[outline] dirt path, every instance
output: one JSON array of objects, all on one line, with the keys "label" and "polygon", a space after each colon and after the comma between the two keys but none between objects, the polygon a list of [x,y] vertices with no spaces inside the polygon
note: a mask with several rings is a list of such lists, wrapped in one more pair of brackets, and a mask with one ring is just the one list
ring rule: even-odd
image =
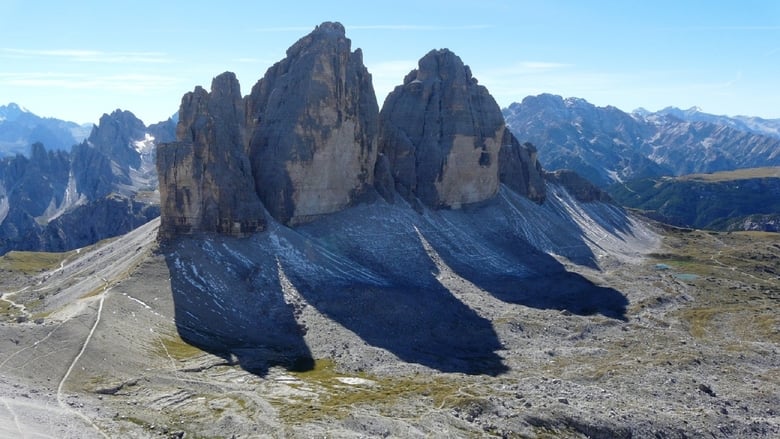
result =
[{"label": "dirt path", "polygon": [[13,307],[18,309],[22,313],[24,317],[29,318],[30,314],[27,311],[25,306],[14,301],[10,297],[29,289],[29,286],[13,292],[7,292],[0,295],[0,300],[4,301],[8,303]]},{"label": "dirt path", "polygon": [[110,437],[105,433],[88,417],[79,411],[69,406],[65,401],[63,392],[63,388],[65,383],[80,359],[86,350],[89,343],[90,342],[101,319],[103,306],[107,294],[110,290],[107,281],[103,291],[100,295],[99,304],[94,323],[83,343],[79,352],[70,365],[65,374],[60,381],[57,388],[57,401],[61,408],[67,410],[80,417],[104,437],[108,439]]}]

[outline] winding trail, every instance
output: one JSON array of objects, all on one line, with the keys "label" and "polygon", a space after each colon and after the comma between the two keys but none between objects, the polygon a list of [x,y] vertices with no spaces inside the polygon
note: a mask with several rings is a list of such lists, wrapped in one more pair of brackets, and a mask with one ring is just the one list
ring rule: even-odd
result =
[{"label": "winding trail", "polygon": [[0,295],[0,300],[4,301],[8,303],[13,307],[17,308],[25,317],[29,318],[30,314],[27,311],[25,306],[14,301],[9,296],[15,295],[24,291],[31,287],[27,286],[19,290],[12,292],[7,292]]},{"label": "winding trail", "polygon": [[105,438],[109,439],[109,436],[104,432],[88,417],[79,411],[72,408],[65,402],[63,392],[63,387],[79,360],[86,350],[89,343],[90,342],[101,319],[103,306],[106,295],[109,291],[108,282],[106,282],[104,289],[100,296],[99,304],[95,320],[93,325],[83,343],[81,349],[70,365],[66,372],[60,381],[57,388],[57,400],[60,407],[77,415],[90,425]]},{"label": "winding trail", "polygon": [[[738,269],[738,267],[721,262],[718,258],[722,256],[725,250],[720,249],[714,254],[710,256],[710,260],[714,263],[722,267],[750,278],[758,282],[771,286],[775,286],[775,283],[773,281],[761,278],[754,275],[745,271]],[[717,242],[724,247],[728,249],[733,249],[733,246],[722,241],[718,239]]]}]

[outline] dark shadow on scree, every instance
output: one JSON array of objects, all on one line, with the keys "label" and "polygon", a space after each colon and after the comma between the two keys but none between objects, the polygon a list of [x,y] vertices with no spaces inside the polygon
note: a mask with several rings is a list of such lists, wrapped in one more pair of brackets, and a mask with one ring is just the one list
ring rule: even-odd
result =
[{"label": "dark shadow on scree", "polygon": [[509,370],[496,352],[503,347],[490,321],[481,317],[440,285],[436,283],[381,287],[374,285],[336,285],[310,284],[305,278],[295,275],[291,267],[285,270],[289,279],[307,302],[319,311],[354,333],[370,345],[387,350],[405,362],[420,364],[442,372],[497,376]]},{"label": "dark shadow on scree", "polygon": [[[356,211],[330,216],[297,228],[294,233],[310,250],[308,258],[327,268],[320,277],[314,278],[295,260],[281,261],[283,271],[305,301],[329,318],[358,336],[369,345],[386,350],[405,362],[418,364],[443,372],[473,374],[498,375],[508,370],[497,353],[503,346],[491,322],[480,315],[443,286],[436,277],[437,268],[426,252],[412,225],[395,214],[377,216]],[[417,218],[419,214],[404,209],[400,215]],[[358,281],[366,272],[374,276],[374,283],[366,280]],[[363,206],[367,211],[372,212],[371,206]],[[339,265],[328,265],[337,259]]]},{"label": "dark shadow on scree", "polygon": [[[515,262],[517,266],[530,268],[530,272],[521,274],[497,271],[476,264],[458,248],[448,245],[448,239],[442,236],[442,230],[429,229],[420,231],[442,260],[459,275],[503,301],[539,309],[565,310],[578,315],[588,315],[601,314],[608,317],[625,321],[628,303],[626,296],[618,290],[597,285],[582,275],[568,271],[560,262],[550,255],[537,249],[510,229],[498,227],[486,228],[473,225],[469,230],[478,235],[477,239],[486,244],[504,259]],[[572,243],[584,249],[583,259],[589,261],[595,258],[580,235],[578,243]],[[482,214],[478,212],[473,218],[479,218]]]},{"label": "dark shadow on scree", "polygon": [[312,355],[303,338],[304,329],[299,326],[294,315],[295,309],[284,301],[282,290],[276,278],[241,265],[227,255],[214,258],[213,253],[201,252],[204,241],[189,239],[163,249],[170,272],[177,331],[184,341],[200,349],[225,359],[225,364],[236,365],[253,374],[265,376],[271,366],[280,366],[292,371],[312,370],[314,366]]}]

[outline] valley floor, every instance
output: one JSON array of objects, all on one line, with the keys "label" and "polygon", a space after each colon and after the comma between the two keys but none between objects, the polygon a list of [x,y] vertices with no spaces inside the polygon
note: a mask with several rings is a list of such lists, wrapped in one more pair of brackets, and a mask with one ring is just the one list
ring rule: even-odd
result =
[{"label": "valley floor", "polygon": [[[468,310],[452,305],[469,330],[483,331],[490,346],[481,347],[455,324],[443,327],[434,323],[452,316],[408,307],[403,301],[391,305],[433,320],[423,331],[452,331],[449,335],[420,333],[421,341],[395,339],[399,334],[385,333],[383,341],[334,309],[321,306],[294,274],[287,275],[277,259],[279,290],[305,345],[297,347],[310,355],[291,359],[274,347],[234,346],[228,353],[182,341],[181,312],[197,312],[176,303],[175,260],[155,243],[157,220],[119,239],[43,261],[34,255],[9,255],[0,262],[3,295],[0,308],[0,437],[50,438],[55,437],[477,437],[780,437],[780,316],[780,234],[706,232],[657,228],[661,240],[640,255],[596,254],[597,266],[556,258],[566,270],[537,279],[538,294],[586,280],[601,294],[617,292],[626,299],[619,312],[588,311],[561,302],[554,306],[507,299],[507,295],[494,293],[518,288],[517,277],[479,283],[448,265],[446,256],[420,238],[434,268],[435,281]],[[404,294],[400,286],[378,287],[370,293],[380,307],[382,294]],[[455,347],[434,346],[432,340],[446,340]],[[452,352],[454,358],[436,358]]]}]

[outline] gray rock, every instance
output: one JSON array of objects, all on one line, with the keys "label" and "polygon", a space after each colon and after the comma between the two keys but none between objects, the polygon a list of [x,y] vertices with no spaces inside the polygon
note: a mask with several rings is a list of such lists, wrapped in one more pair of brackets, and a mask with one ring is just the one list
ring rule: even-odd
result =
[{"label": "gray rock", "polygon": [[451,50],[432,50],[419,61],[418,68],[407,75],[403,83],[388,95],[380,115],[380,151],[388,157],[395,182],[395,189],[407,199],[417,198],[424,204],[433,208],[457,208],[464,204],[482,201],[493,197],[497,192],[499,184],[498,170],[499,153],[506,128],[500,109],[485,87],[479,85],[468,67]]},{"label": "gray rock", "polygon": [[271,67],[246,99],[247,127],[252,134],[247,150],[252,166],[256,191],[269,212],[279,221],[288,224],[300,223],[318,215],[335,212],[351,205],[372,185],[377,152],[378,108],[370,74],[363,64],[361,50],[350,51],[351,42],[345,36],[342,24],[325,22],[288,49],[286,58]]},{"label": "gray rock", "polygon": [[521,144],[507,128],[504,133],[499,154],[499,178],[501,182],[514,191],[534,201],[543,202],[546,196],[546,191],[544,181],[544,172],[537,158],[537,151],[533,144],[527,143]]},{"label": "gray rock", "polygon": [[233,73],[226,72],[213,80],[210,94],[200,87],[182,97],[176,142],[159,145],[157,153],[157,165],[160,182],[161,216],[160,238],[164,240],[179,234],[189,234],[201,232],[217,232],[237,236],[242,236],[263,230],[265,225],[264,210],[253,188],[254,183],[248,158],[244,152],[244,114],[238,81]]},{"label": "gray rock", "polygon": [[574,171],[568,170],[557,170],[557,171],[545,174],[544,178],[551,182],[562,186],[577,200],[583,202],[603,202],[612,203],[611,197],[605,192],[586,179],[581,176]]},{"label": "gray rock", "polygon": [[108,158],[128,167],[137,168],[141,165],[141,158],[133,145],[133,141],[144,138],[146,128],[142,121],[131,112],[118,109],[109,114],[103,114],[100,119],[99,124],[94,126],[87,141],[94,147]]}]

